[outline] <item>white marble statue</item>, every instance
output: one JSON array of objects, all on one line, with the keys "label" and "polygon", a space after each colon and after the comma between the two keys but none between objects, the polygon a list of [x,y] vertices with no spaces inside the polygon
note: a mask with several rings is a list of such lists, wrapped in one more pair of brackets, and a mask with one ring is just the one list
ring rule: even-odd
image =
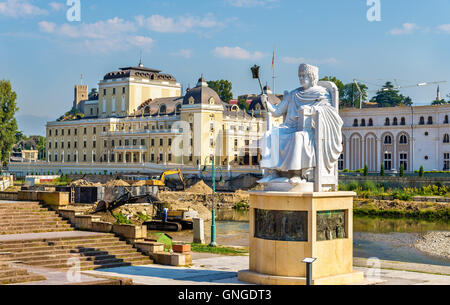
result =
[{"label": "white marble statue", "polygon": [[[337,183],[337,171],[336,167],[339,156],[342,152],[342,130],[343,122],[338,113],[338,94],[336,86],[329,82],[320,82],[328,87],[318,86],[319,78],[317,67],[305,64],[301,64],[299,68],[299,76],[301,87],[290,92],[285,91],[283,101],[277,107],[269,102],[266,94],[261,97],[268,111],[267,128],[263,141],[261,167],[266,170],[266,176],[260,181],[269,191],[275,185],[284,186],[278,190],[292,191],[295,186],[303,186],[303,191],[312,191],[313,185],[319,180],[316,176],[329,175],[335,179],[327,182],[334,190]],[[284,116],[284,123],[278,127],[272,126],[272,115],[276,117]],[[322,187],[316,187],[314,191],[322,191]],[[321,146],[317,145],[318,139],[322,139]]]}]

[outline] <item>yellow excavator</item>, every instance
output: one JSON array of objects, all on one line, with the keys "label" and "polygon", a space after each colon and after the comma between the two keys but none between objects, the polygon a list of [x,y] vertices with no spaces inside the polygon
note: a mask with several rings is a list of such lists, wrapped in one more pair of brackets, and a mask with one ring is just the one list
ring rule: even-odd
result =
[{"label": "yellow excavator", "polygon": [[158,188],[164,190],[170,189],[172,188],[167,187],[166,184],[166,176],[178,174],[181,184],[176,184],[174,188],[172,189],[178,190],[184,190],[186,185],[180,168],[175,170],[170,170],[163,172],[160,176],[154,177],[153,177],[149,180],[146,181],[146,185],[151,186],[158,186]]}]

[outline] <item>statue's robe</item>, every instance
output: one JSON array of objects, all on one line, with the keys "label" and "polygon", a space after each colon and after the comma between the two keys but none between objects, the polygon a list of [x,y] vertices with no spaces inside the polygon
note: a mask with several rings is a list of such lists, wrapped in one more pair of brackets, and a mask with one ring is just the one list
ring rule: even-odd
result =
[{"label": "statue's robe", "polygon": [[342,131],[343,122],[338,113],[335,107],[331,106],[331,96],[326,88],[319,86],[315,86],[306,90],[299,88],[285,95],[282,102],[277,106],[268,103],[268,109],[276,117],[284,115],[285,117],[284,123],[278,127],[272,127],[267,130],[263,142],[263,158],[261,161],[261,167],[285,172],[285,171],[310,169],[316,167],[315,136],[316,129],[314,125],[315,119],[305,116],[305,122],[300,118],[301,110],[319,115],[319,121],[321,132],[327,141],[324,141],[322,154],[325,168],[330,172],[342,151]]}]

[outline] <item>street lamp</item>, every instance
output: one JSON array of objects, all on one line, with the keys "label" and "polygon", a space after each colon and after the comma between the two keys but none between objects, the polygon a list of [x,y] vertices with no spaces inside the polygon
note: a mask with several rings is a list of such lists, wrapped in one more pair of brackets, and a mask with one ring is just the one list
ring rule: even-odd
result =
[{"label": "street lamp", "polygon": [[[216,237],[215,216],[215,156],[213,155],[211,156],[212,160],[212,190],[213,188],[212,197],[212,213],[211,234],[211,241],[209,245],[211,247],[216,247],[217,245],[216,240],[215,242]],[[206,160],[207,158],[205,160],[205,165],[202,171],[203,172],[207,172]]]},{"label": "street lamp", "polygon": [[312,258],[312,257],[310,258],[306,258],[301,261],[304,263],[306,263],[306,285],[312,285],[312,265],[316,260],[316,258]]}]

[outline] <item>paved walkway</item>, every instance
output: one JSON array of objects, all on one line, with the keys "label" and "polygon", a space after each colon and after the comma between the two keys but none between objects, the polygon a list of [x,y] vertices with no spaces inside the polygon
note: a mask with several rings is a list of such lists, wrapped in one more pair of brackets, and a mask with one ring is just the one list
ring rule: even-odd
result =
[{"label": "paved walkway", "polygon": [[[135,266],[88,271],[88,273],[115,276],[122,276],[133,279],[134,283],[138,284],[155,285],[209,285],[222,284],[231,285],[248,284],[237,280],[237,272],[249,268],[249,260],[248,256],[208,256],[202,255],[193,259],[193,266],[190,268],[180,268],[168,266],[157,265]],[[364,271],[367,281],[360,284],[405,285],[450,285],[450,276],[416,272],[383,269],[382,270],[363,267],[355,267],[355,271]]]},{"label": "paved walkway", "polygon": [[64,231],[62,232],[52,232],[34,233],[16,234],[0,235],[0,242],[14,241],[19,240],[33,240],[46,239],[69,238],[78,237],[95,236],[102,235],[106,233],[89,232],[85,231]]}]

